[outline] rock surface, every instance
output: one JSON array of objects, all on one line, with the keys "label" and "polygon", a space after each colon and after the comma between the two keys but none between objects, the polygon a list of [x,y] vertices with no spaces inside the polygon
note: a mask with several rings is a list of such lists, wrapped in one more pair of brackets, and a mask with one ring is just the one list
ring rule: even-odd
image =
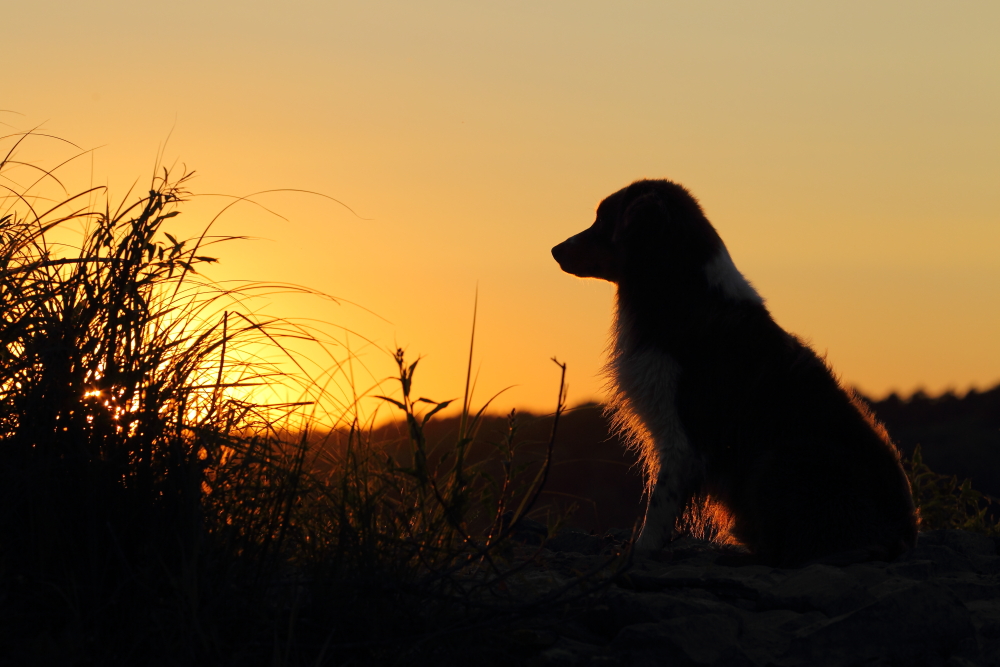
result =
[{"label": "rock surface", "polygon": [[891,563],[874,561],[841,565],[815,564],[799,569],[782,569],[753,564],[748,554],[686,537],[655,559],[635,559],[627,569],[600,568],[625,538],[622,530],[604,537],[565,531],[536,549],[535,564],[522,573],[521,582],[535,591],[557,590],[584,572],[598,572],[590,581],[604,581],[602,589],[572,598],[560,618],[534,625],[536,651],[527,664],[538,666],[613,665],[697,665],[745,667],[815,667],[857,665],[1000,666],[1000,557],[995,540],[984,535],[948,530],[921,533],[917,547]]}]

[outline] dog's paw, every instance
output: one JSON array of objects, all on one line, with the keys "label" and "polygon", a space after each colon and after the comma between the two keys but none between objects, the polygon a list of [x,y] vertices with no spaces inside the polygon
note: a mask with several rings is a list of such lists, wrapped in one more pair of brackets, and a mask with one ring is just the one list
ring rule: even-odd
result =
[{"label": "dog's paw", "polygon": [[665,550],[669,550],[670,546],[670,536],[659,533],[655,531],[644,531],[638,537],[633,544],[632,549],[633,554],[642,557],[650,557]]}]

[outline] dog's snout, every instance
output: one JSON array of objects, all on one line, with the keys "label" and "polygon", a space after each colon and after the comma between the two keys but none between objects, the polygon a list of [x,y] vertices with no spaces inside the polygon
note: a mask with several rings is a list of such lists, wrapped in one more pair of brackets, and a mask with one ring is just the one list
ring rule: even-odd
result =
[{"label": "dog's snout", "polygon": [[565,258],[567,251],[567,245],[570,241],[568,240],[554,246],[551,250],[551,253],[553,257],[558,263],[562,264]]},{"label": "dog's snout", "polygon": [[552,255],[563,271],[580,277],[613,280],[608,249],[596,241],[593,231],[588,229],[571,237],[551,249]]},{"label": "dog's snout", "polygon": [[578,245],[579,241],[580,233],[570,237],[552,248],[551,252],[553,257],[560,265],[564,270],[568,270],[566,265],[571,262]]}]

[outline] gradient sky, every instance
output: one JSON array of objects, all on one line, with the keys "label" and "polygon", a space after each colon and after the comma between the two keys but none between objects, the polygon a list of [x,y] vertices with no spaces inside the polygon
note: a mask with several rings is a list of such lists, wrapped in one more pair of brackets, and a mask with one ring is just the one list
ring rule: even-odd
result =
[{"label": "gradient sky", "polygon": [[[483,2],[100,2],[86,2],[6,2],[1,104],[0,120],[12,131],[38,127],[96,151],[86,170],[120,196],[138,178],[143,185],[166,138],[165,162],[196,169],[195,192],[242,195],[278,187],[320,191],[349,205],[360,218],[319,197],[285,193],[256,197],[287,221],[245,204],[226,212],[215,230],[261,238],[221,250],[222,263],[211,276],[301,283],[365,306],[387,322],[346,304],[278,298],[268,307],[274,313],[327,319],[351,328],[386,350],[398,344],[423,357],[416,393],[441,400],[461,396],[474,295],[479,290],[477,397],[517,384],[497,405],[552,409],[559,377],[550,356],[569,363],[570,403],[601,396],[600,370],[611,312],[612,286],[563,275],[549,254],[552,245],[590,225],[599,200],[639,177],[667,177],[684,184],[699,198],[742,271],[762,293],[777,321],[824,353],[844,382],[876,396],[896,391],[986,388],[1000,377],[1000,2]],[[204,197],[192,206],[186,223],[196,230],[223,201]],[[363,357],[374,377],[390,375],[390,358],[372,348]],[[20,159],[55,160],[41,148],[28,147]]]}]

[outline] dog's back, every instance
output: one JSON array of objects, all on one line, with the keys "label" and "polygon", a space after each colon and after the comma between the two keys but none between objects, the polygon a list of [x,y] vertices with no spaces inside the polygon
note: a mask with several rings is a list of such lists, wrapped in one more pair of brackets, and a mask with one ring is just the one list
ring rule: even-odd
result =
[{"label": "dog's back", "polygon": [[639,549],[650,550],[664,545],[682,508],[692,497],[708,495],[725,505],[734,519],[732,534],[766,561],[783,565],[797,564],[839,552],[866,550],[874,557],[891,558],[915,542],[916,522],[908,483],[894,446],[866,409],[840,386],[825,363],[814,352],[775,323],[757,293],[738,273],[719,237],[686,189],[666,181],[639,181],[603,201],[594,226],[553,249],[553,254],[567,272],[614,281],[618,288],[612,351],[608,367],[619,423],[632,431],[643,452],[649,474],[649,505]]},{"label": "dog's back", "polygon": [[677,413],[688,437],[703,458],[705,490],[728,507],[736,519],[731,532],[766,561],[790,565],[840,551],[866,548],[888,560],[915,541],[916,529],[909,485],[899,463],[898,452],[865,408],[838,385],[825,363],[797,339],[783,331],[765,313],[715,333],[704,331],[695,349],[681,356],[682,377],[678,382]]}]

